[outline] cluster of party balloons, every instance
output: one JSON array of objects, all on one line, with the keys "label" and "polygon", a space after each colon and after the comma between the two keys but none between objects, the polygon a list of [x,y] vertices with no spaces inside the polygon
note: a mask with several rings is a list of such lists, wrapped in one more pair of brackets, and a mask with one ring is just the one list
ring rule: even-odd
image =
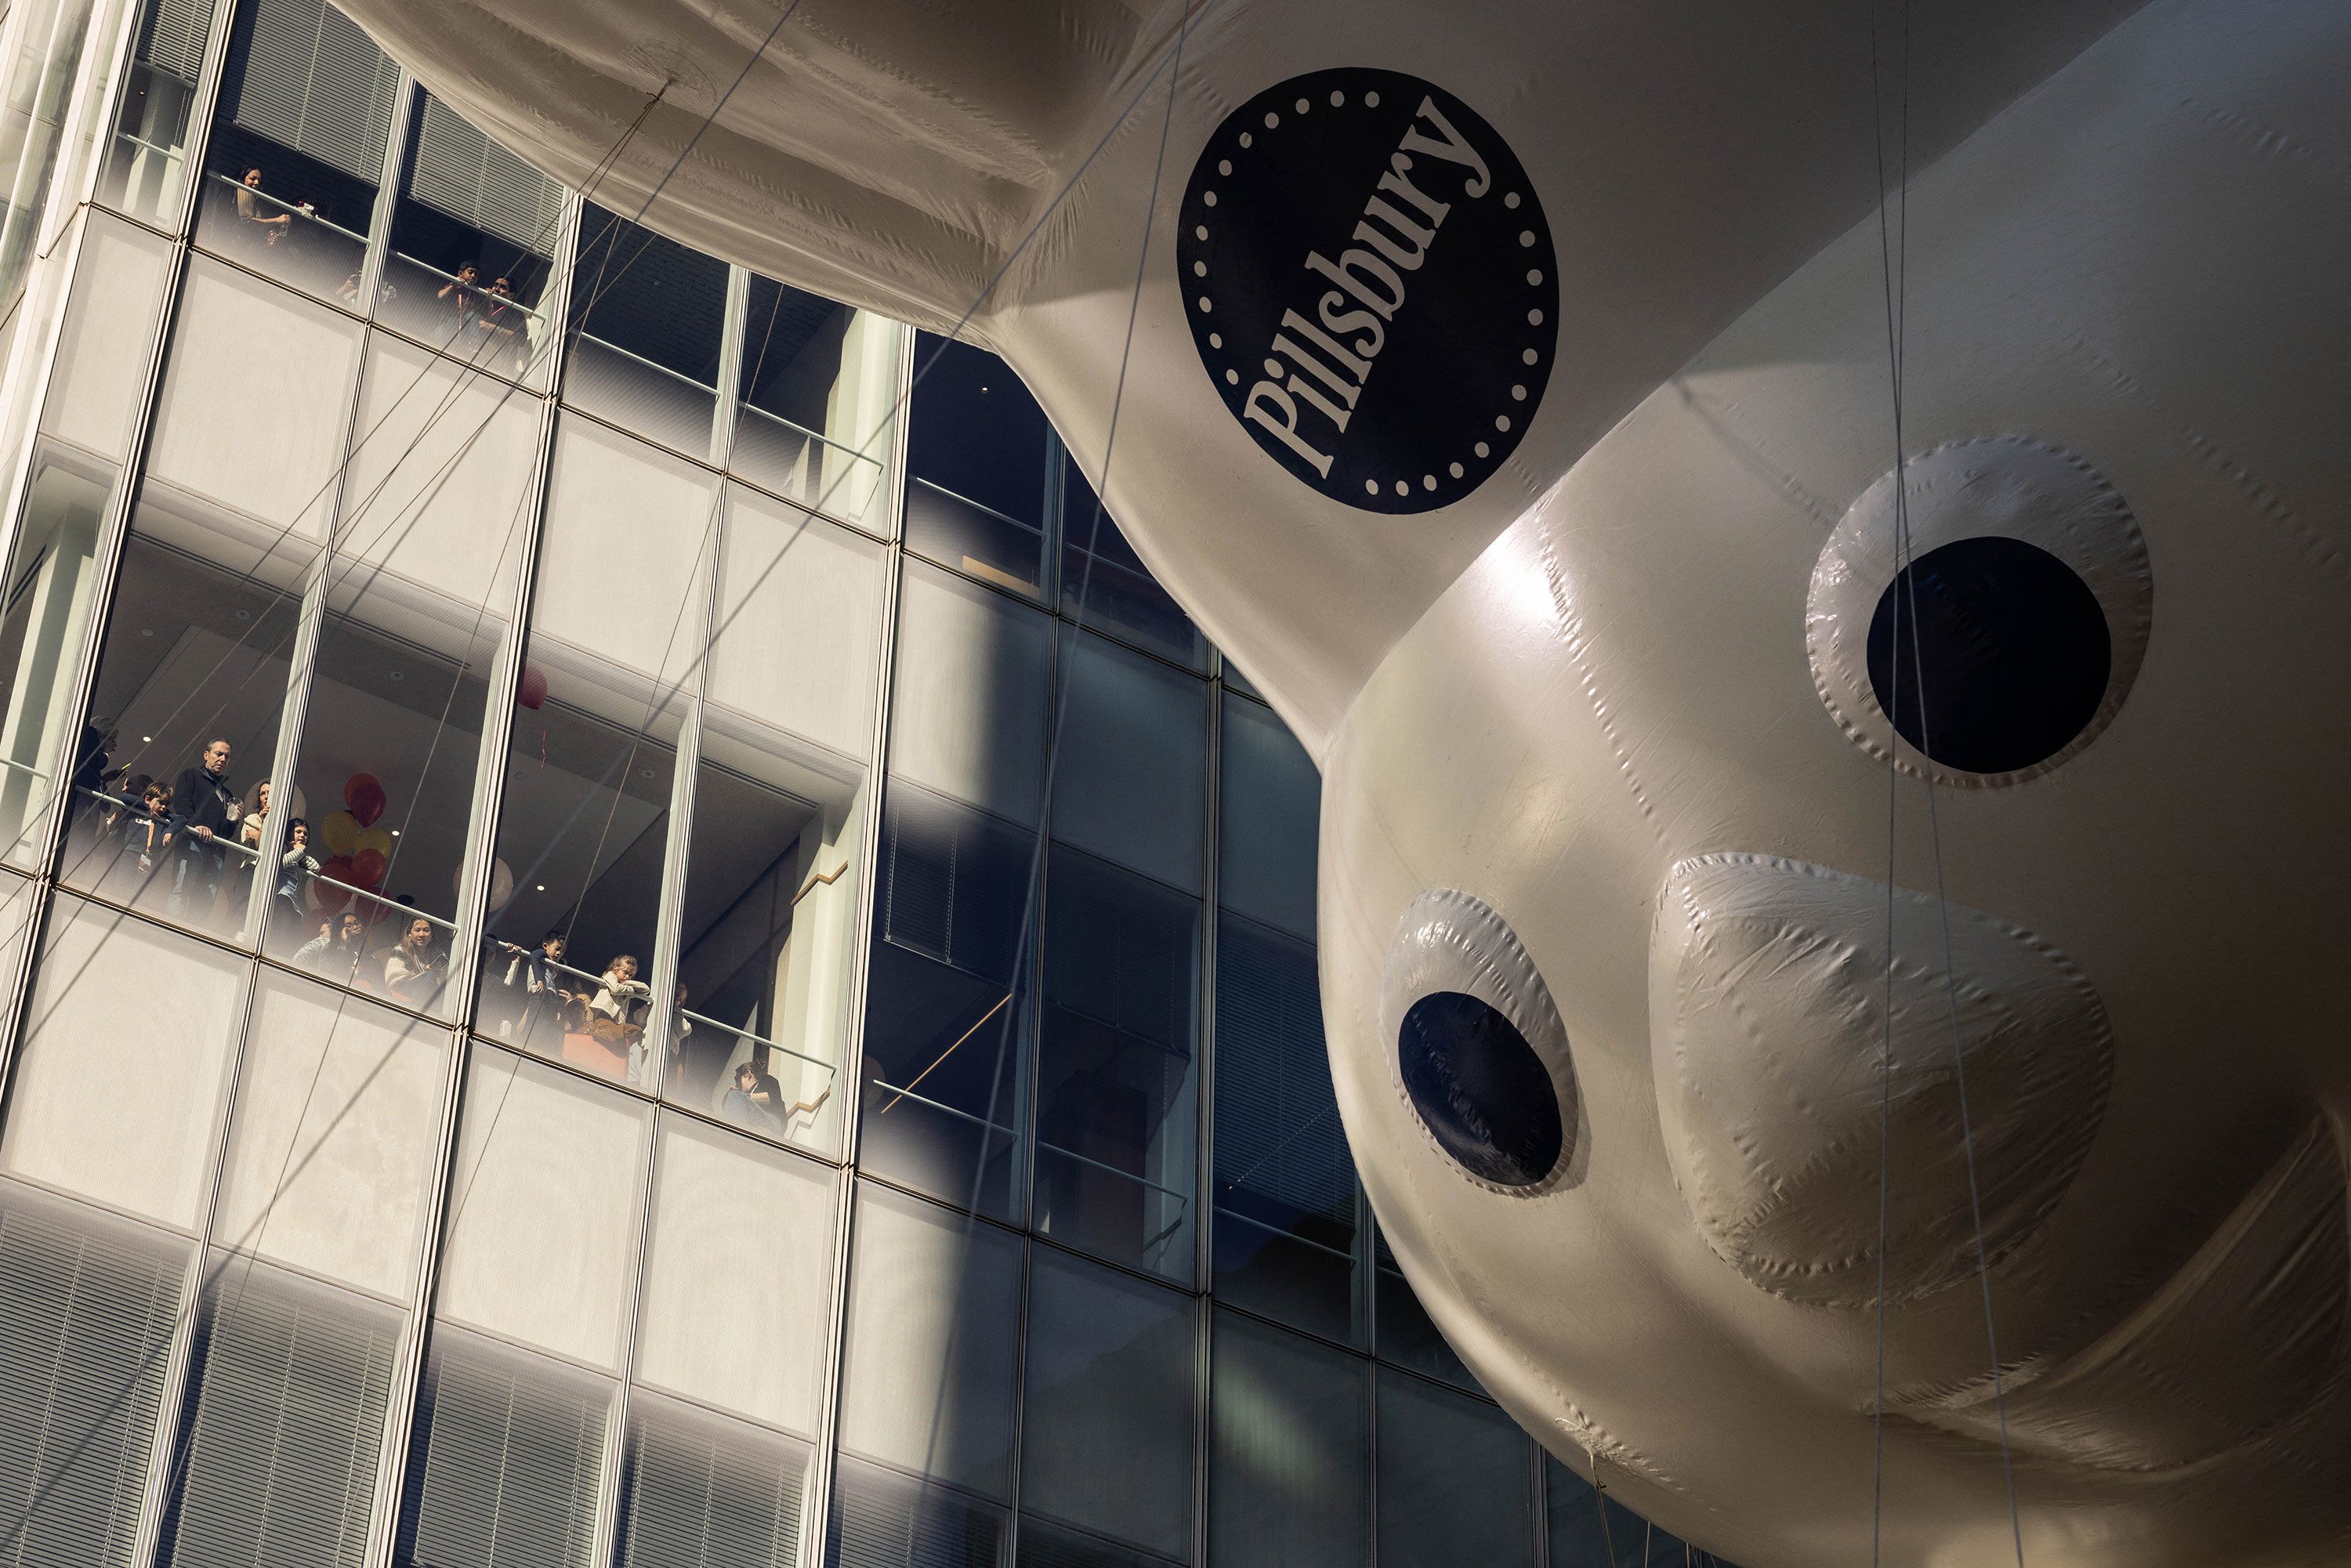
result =
[{"label": "cluster of party balloons", "polygon": [[317,841],[330,856],[319,867],[322,882],[316,890],[321,906],[335,910],[350,901],[349,887],[371,894],[380,893],[390,863],[392,834],[375,825],[386,808],[386,794],[380,781],[371,773],[353,773],[343,784],[344,809],[327,815],[318,825]]}]

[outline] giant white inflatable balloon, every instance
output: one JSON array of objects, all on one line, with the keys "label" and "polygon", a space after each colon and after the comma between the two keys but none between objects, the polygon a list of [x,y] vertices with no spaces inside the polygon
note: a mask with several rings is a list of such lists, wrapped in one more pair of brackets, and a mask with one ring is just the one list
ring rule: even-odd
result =
[{"label": "giant white inflatable balloon", "polygon": [[[2351,13],[2337,0],[1922,0],[1870,19],[1865,5],[1211,0],[1053,0],[957,8],[899,0],[804,0],[650,209],[654,226],[808,287],[972,337],[1008,357],[1100,480],[1139,259],[1143,282],[1105,494],[1150,565],[1307,738],[1323,767],[1322,967],[1340,1107],[1380,1218],[1418,1293],[1485,1385],[1552,1449],[1690,1541],[1758,1568],[1872,1563],[1875,1414],[1883,1409],[1883,1561],[1947,1568],[2014,1561],[2043,1568],[2339,1563],[2351,1554],[2346,1161],[2351,655]],[[649,192],[778,18],[777,0],[345,0],[437,92],[531,159],[577,183],[667,83],[601,192],[624,209]],[[1895,479],[1888,313],[1902,318],[1902,480]],[[1910,177],[1880,239],[1879,166]]]}]

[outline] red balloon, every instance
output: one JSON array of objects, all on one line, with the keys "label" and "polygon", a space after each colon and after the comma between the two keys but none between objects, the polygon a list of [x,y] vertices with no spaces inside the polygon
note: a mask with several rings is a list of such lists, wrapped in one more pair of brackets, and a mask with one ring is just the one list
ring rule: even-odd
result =
[{"label": "red balloon", "polygon": [[548,694],[548,684],[545,674],[535,666],[526,664],[520,672],[516,700],[519,706],[534,710],[540,708]]},{"label": "red balloon", "polygon": [[346,781],[343,791],[345,806],[362,827],[370,826],[382,814],[386,801],[386,795],[380,782],[373,775],[362,772],[352,775]]},{"label": "red balloon", "polygon": [[329,913],[339,912],[351,900],[350,886],[354,880],[354,870],[351,860],[338,855],[327,861],[320,867],[319,880],[313,882],[313,893],[321,910]]},{"label": "red balloon", "polygon": [[350,862],[352,874],[350,880],[357,886],[371,892],[379,890],[388,866],[387,858],[381,851],[369,849],[360,851]]}]

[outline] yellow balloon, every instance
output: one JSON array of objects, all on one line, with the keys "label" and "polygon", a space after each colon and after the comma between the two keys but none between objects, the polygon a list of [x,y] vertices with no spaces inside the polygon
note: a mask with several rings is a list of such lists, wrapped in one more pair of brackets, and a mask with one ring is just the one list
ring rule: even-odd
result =
[{"label": "yellow balloon", "polygon": [[347,855],[352,852],[354,843],[360,831],[357,820],[348,810],[339,810],[325,817],[319,825],[319,837],[331,855]]},{"label": "yellow balloon", "polygon": [[388,856],[391,852],[392,841],[387,831],[371,828],[358,831],[352,841],[350,852],[355,856],[371,849]]}]

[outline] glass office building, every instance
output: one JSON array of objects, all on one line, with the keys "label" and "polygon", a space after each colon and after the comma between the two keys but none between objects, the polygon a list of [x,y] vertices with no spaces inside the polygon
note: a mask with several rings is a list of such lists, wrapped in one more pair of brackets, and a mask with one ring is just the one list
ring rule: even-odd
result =
[{"label": "glass office building", "polygon": [[1144,570],[1035,403],[1001,362],[684,249],[537,173],[437,102],[324,0],[14,0],[1,26],[6,577],[0,650],[0,1565],[306,1564],[472,1568],[1466,1563],[1593,1568],[1707,1560],[1598,1496],[1488,1402],[1432,1329],[1377,1236],[1339,1127],[1320,1029],[1312,914],[1317,779],[1307,756]]}]

